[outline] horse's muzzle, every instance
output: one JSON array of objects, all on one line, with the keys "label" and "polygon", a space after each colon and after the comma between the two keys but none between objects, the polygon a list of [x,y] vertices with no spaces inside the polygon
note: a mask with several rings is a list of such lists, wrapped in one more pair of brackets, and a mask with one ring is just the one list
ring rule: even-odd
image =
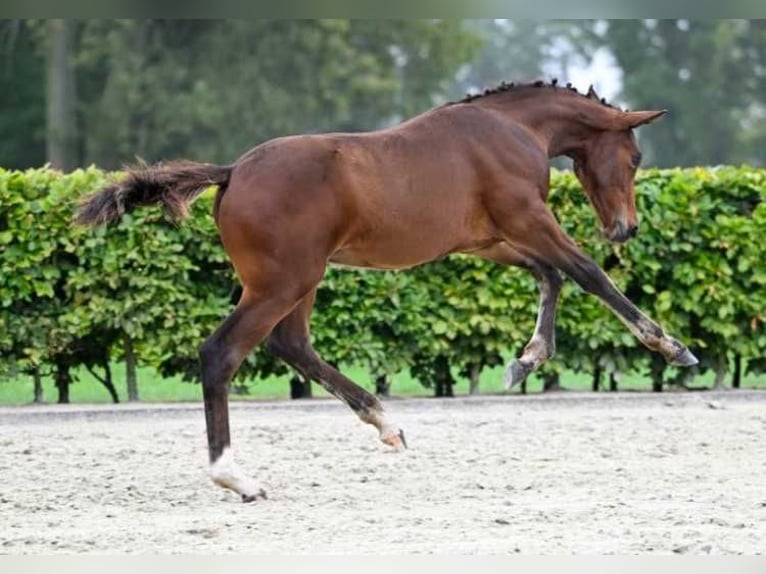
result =
[{"label": "horse's muzzle", "polygon": [[623,243],[636,236],[638,232],[638,225],[626,225],[619,221],[610,229],[605,231],[606,238],[610,241],[618,243]]}]

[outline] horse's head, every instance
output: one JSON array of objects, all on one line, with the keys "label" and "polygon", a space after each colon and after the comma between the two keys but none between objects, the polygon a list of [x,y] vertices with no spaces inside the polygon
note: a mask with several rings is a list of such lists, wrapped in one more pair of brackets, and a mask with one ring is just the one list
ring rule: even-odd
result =
[{"label": "horse's head", "polygon": [[575,174],[581,183],[602,224],[605,236],[611,241],[623,242],[636,235],[638,230],[638,219],[636,211],[634,188],[634,177],[641,160],[641,155],[632,130],[641,125],[649,123],[664,115],[665,111],[647,111],[627,112],[615,111],[615,116],[608,129],[595,130],[584,142],[583,146],[576,152],[572,154]]}]

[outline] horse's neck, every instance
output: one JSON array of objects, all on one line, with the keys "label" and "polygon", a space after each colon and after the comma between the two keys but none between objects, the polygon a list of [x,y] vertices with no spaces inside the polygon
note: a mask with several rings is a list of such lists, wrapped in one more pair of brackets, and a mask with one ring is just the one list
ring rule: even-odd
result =
[{"label": "horse's neck", "polygon": [[571,154],[582,148],[587,139],[600,129],[606,129],[612,119],[613,110],[599,103],[578,95],[561,92],[554,92],[515,98],[498,96],[494,102],[487,102],[491,107],[515,121],[522,124],[536,135],[545,147],[550,158]]}]

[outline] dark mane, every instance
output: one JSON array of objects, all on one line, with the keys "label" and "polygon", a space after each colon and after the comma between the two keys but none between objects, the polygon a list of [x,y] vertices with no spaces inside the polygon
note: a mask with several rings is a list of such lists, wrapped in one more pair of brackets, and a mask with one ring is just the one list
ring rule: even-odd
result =
[{"label": "dark mane", "polygon": [[448,103],[450,104],[469,103],[487,96],[508,92],[519,91],[523,89],[536,88],[561,89],[566,90],[595,101],[607,107],[620,110],[621,109],[607,102],[605,98],[600,98],[591,85],[587,93],[582,94],[569,82],[564,86],[560,86],[557,79],[553,78],[549,84],[541,80],[526,83],[502,82],[497,86],[493,88],[487,88],[483,92],[475,94],[468,94],[460,100]]}]

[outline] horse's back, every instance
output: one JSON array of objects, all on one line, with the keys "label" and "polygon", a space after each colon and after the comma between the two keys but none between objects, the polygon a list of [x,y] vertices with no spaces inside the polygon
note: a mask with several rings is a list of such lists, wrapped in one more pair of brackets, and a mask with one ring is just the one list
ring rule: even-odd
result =
[{"label": "horse's back", "polygon": [[298,234],[306,244],[317,245],[336,260],[351,265],[392,268],[416,265],[455,251],[467,250],[493,242],[493,226],[484,207],[483,189],[499,185],[486,178],[506,142],[492,140],[493,131],[482,130],[486,118],[468,109],[429,113],[394,127],[373,132],[312,134],[276,138],[250,150],[236,162],[228,189],[221,202],[219,217],[223,242],[241,241],[224,236],[247,235],[250,242],[284,241],[289,234]]}]

